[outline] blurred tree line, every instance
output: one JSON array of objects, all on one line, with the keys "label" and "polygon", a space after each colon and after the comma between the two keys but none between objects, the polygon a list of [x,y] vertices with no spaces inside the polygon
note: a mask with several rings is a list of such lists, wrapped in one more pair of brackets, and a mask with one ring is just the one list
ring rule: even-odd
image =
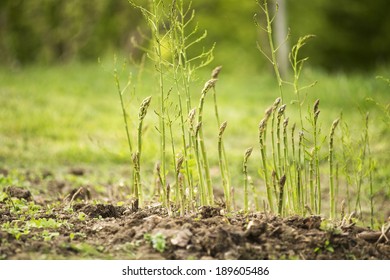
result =
[{"label": "blurred tree line", "polygon": [[348,70],[359,69],[365,69],[386,64],[390,61],[390,1],[386,0],[376,0],[372,1],[360,0],[326,1],[328,0],[294,0],[288,2],[290,13],[290,24],[295,39],[298,31],[301,36],[305,34],[313,34],[317,37],[307,46],[305,54],[309,56],[313,64],[330,69],[341,68]]},{"label": "blurred tree line", "polygon": [[[5,64],[53,63],[74,60],[93,60],[108,53],[123,51],[127,53],[136,51],[130,42],[132,37],[141,38],[137,30],[138,25],[142,28],[143,20],[141,14],[132,8],[126,0],[102,0],[96,1],[78,0],[0,0],[0,63]],[[311,65],[332,69],[362,69],[387,63],[390,58],[390,18],[387,14],[390,10],[390,0],[345,0],[336,2],[325,0],[286,0],[288,25],[291,31],[290,46],[300,37],[309,33],[317,36],[303,50],[303,56],[310,56]],[[208,29],[208,36],[204,44],[210,46],[217,41],[216,63],[236,65],[248,62],[258,61],[257,65],[264,65],[264,59],[256,48],[256,42],[265,40],[265,35],[254,25],[254,13],[261,14],[255,0],[193,0],[193,6],[196,10],[200,29]]]},{"label": "blurred tree line", "polygon": [[95,59],[106,51],[121,48],[129,48],[129,35],[134,32],[141,19],[130,6],[126,0],[101,0],[97,1],[79,0],[1,0],[0,5],[0,61],[8,63],[19,63],[23,64],[37,62],[50,63],[75,59],[88,60]]}]

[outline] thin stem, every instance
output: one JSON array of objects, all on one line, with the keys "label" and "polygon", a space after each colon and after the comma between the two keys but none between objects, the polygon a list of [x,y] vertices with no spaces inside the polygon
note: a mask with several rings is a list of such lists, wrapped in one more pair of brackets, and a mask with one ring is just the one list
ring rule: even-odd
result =
[{"label": "thin stem", "polygon": [[329,177],[330,185],[329,196],[330,202],[330,219],[334,219],[336,216],[335,198],[334,191],[334,183],[333,164],[333,160],[334,146],[333,148],[334,136],[335,130],[339,122],[339,119],[336,119],[333,123],[331,129],[329,137],[329,169],[330,173]]},{"label": "thin stem", "polygon": [[271,129],[271,144],[272,150],[273,168],[274,172],[277,172],[278,168],[277,162],[277,158],[275,144],[275,118],[276,112],[281,101],[281,98],[277,98],[274,103],[272,109]]},{"label": "thin stem", "polygon": [[248,175],[247,179],[249,184],[251,188],[252,194],[253,192],[253,197],[255,205],[255,207],[256,211],[260,211],[259,199],[258,198],[258,193],[256,189],[253,181],[250,175],[249,177]]},{"label": "thin stem", "polygon": [[[291,129],[291,135],[292,155],[292,171],[290,171],[290,181],[293,194],[293,206],[296,212],[300,213],[300,200],[299,195],[296,188],[294,186],[294,181],[297,188],[298,186],[299,185],[298,178],[297,173],[298,175],[298,167],[296,157],[295,133],[296,126],[295,122]],[[291,174],[294,173],[294,175]]]},{"label": "thin stem", "polygon": [[313,148],[310,153],[309,168],[309,182],[310,190],[309,188],[310,196],[310,207],[312,211],[315,211],[317,203],[316,202],[316,196],[314,184],[314,179],[315,175],[313,174],[315,173],[314,166],[314,151],[315,149]]},{"label": "thin stem", "polygon": [[179,157],[176,163],[176,173],[175,171],[176,177],[176,188],[177,190],[176,199],[178,202],[180,206],[180,215],[183,216],[185,212],[184,204],[185,204],[184,198],[183,185],[183,178],[181,172],[181,170],[184,159],[183,157]]},{"label": "thin stem", "polygon": [[367,113],[365,123],[365,140],[367,148],[368,163],[369,173],[369,188],[370,198],[369,196],[370,202],[370,220],[371,228],[375,227],[374,226],[374,207],[373,200],[374,196],[373,189],[373,177],[374,165],[372,160],[370,144],[369,137],[369,113]]},{"label": "thin stem", "polygon": [[363,183],[365,161],[366,161],[367,148],[368,136],[367,130],[368,126],[368,114],[367,114],[365,122],[365,126],[364,131],[362,142],[362,147],[363,147],[361,152],[360,163],[358,166],[357,183],[357,195],[355,207],[355,211],[359,211],[360,215],[362,211],[361,206],[361,200],[360,198],[362,185]]},{"label": "thin stem", "polygon": [[286,106],[287,105],[283,105],[279,108],[278,112],[277,121],[276,131],[277,135],[277,163],[278,165],[276,171],[279,176],[284,173],[282,166],[283,160],[282,162],[281,145],[281,138],[280,134],[281,130],[281,119],[284,113]]},{"label": "thin stem", "polygon": [[247,213],[248,213],[249,208],[248,197],[248,178],[247,163],[250,156],[252,152],[253,148],[251,147],[247,149],[244,156],[243,165],[244,184],[244,212]]},{"label": "thin stem", "polygon": [[320,173],[319,158],[318,153],[319,149],[318,144],[318,118],[320,113],[319,106],[319,99],[317,99],[314,104],[313,109],[313,115],[314,113],[313,122],[313,127],[314,149],[315,171],[316,178],[315,176],[315,183],[317,195],[317,200],[316,207],[317,205],[316,213],[319,214],[321,213],[321,205],[322,197],[321,186]]},{"label": "thin stem", "polygon": [[226,167],[223,165],[225,164],[223,158],[223,146],[222,137],[227,125],[226,121],[221,124],[219,131],[218,142],[218,154],[219,164],[222,180],[222,184],[223,186],[225,199],[226,205],[227,210],[230,211],[231,210],[230,189],[228,182],[226,171]]},{"label": "thin stem", "polygon": [[274,18],[270,18],[270,13],[268,9],[268,5],[267,0],[263,0],[263,5],[259,4],[261,7],[263,11],[266,18],[266,28],[265,30],[268,36],[268,41],[271,54],[270,60],[273,67],[274,71],[278,84],[281,99],[283,100],[283,92],[282,88],[283,80],[282,80],[276,55],[277,51],[277,50],[274,45],[273,38],[273,32],[272,23]]},{"label": "thin stem", "polygon": [[283,169],[286,176],[286,182],[285,189],[287,190],[289,207],[294,210],[294,192],[292,187],[289,187],[293,185],[293,184],[290,166],[288,143],[287,134],[287,129],[289,121],[289,118],[285,118],[283,124],[283,149],[284,161],[284,165]]},{"label": "thin stem", "polygon": [[[173,135],[172,122],[170,119],[169,114],[167,114],[167,119],[168,117],[167,124],[170,138],[172,153],[172,165],[175,169],[177,165],[176,158],[176,152]],[[179,196],[178,181],[177,173],[175,171],[175,197],[176,203]]]},{"label": "thin stem", "polygon": [[140,173],[140,163],[139,156],[138,152],[135,152],[132,156],[133,163],[134,169],[134,194],[139,206],[142,207],[142,197],[140,185],[141,180]]},{"label": "thin stem", "polygon": [[283,215],[284,205],[284,198],[285,188],[286,176],[284,175],[283,174],[279,182],[279,190],[278,207],[278,213],[279,215]]},{"label": "thin stem", "polygon": [[116,68],[114,71],[114,76],[117,88],[118,94],[120,99],[120,103],[122,111],[123,118],[126,134],[130,156],[133,152],[131,140],[127,118],[127,114],[126,109],[124,104],[123,95],[126,90],[131,83],[130,84],[130,79],[123,90],[121,90],[118,74]]},{"label": "thin stem", "polygon": [[141,165],[142,143],[142,133],[143,121],[147,113],[147,111],[151,101],[151,96],[145,98],[141,104],[139,111],[138,118],[139,119],[137,133],[137,140],[138,138],[137,145],[137,152],[134,154],[133,159],[135,167],[136,174],[135,179],[135,187],[136,197],[139,201],[139,205],[141,205],[142,207],[143,201],[143,196],[141,186],[141,174],[140,176],[141,169]]},{"label": "thin stem", "polygon": [[[207,198],[209,204],[212,205],[214,204],[214,199],[212,186],[209,166],[207,154],[204,139],[203,130],[203,126],[200,126],[198,134],[198,140],[201,153],[202,157],[203,168],[205,173],[207,190],[208,191]],[[203,117],[203,112],[204,102],[206,94],[215,84],[217,80],[216,79],[212,79],[207,82],[206,83],[201,96],[198,109],[198,123],[202,123]]]},{"label": "thin stem", "polygon": [[269,117],[269,114],[268,117],[266,117],[260,122],[259,127],[259,140],[261,156],[262,164],[262,169],[264,177],[266,188],[268,202],[270,209],[271,212],[274,212],[272,193],[271,187],[268,175],[268,169],[266,153],[266,143],[265,139],[266,137],[266,133],[267,121]]},{"label": "thin stem", "polygon": [[193,144],[194,142],[195,147],[194,147],[198,173],[199,178],[199,182],[200,188],[199,187],[201,205],[207,205],[207,190],[204,181],[202,166],[200,152],[199,143],[197,140],[200,128],[202,125],[202,123],[198,123],[195,132],[193,133],[192,140]]},{"label": "thin stem", "polygon": [[304,202],[306,202],[304,198],[304,192],[302,186],[303,185],[302,182],[302,158],[305,156],[303,155],[304,149],[303,144],[304,134],[301,130],[299,133],[298,151],[298,155],[297,174],[297,189],[298,201],[302,212],[304,209]]}]

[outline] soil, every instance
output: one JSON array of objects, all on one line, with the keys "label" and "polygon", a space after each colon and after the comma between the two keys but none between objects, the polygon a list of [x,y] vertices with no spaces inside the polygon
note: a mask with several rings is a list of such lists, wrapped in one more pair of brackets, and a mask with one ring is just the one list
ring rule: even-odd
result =
[{"label": "soil", "polygon": [[[6,200],[0,203],[0,258],[5,259],[171,259],[175,260],[198,259],[372,259],[390,259],[390,232],[374,231],[354,225],[353,221],[344,221],[326,229],[322,217],[316,216],[283,218],[265,213],[250,213],[246,215],[240,212],[226,214],[222,207],[201,207],[192,213],[182,216],[169,216],[165,208],[156,202],[141,209],[134,203],[129,202],[119,206],[113,203],[99,203],[93,200],[94,192],[84,188],[75,188],[67,189],[68,183],[60,180],[51,180],[54,186],[52,191],[65,190],[61,198],[50,195],[32,195],[23,188],[12,186],[5,190],[12,197],[26,199],[27,202],[42,206],[32,214],[24,214],[23,218],[10,207]],[[30,227],[28,232],[24,232],[18,237],[3,228],[9,222],[19,225],[37,219],[54,220],[60,223],[55,227]],[[74,176],[83,176],[84,172],[78,171]]]}]

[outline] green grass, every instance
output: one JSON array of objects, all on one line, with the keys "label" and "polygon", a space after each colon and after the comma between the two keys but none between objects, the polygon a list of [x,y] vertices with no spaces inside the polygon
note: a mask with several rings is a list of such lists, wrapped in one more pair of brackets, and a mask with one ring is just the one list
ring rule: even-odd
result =
[{"label": "green grass", "polygon": [[122,161],[121,148],[125,146],[122,142],[121,119],[117,118],[119,111],[118,97],[113,94],[113,80],[110,73],[101,68],[98,64],[88,65],[73,64],[71,65],[50,67],[46,68],[37,66],[17,70],[1,69],[0,94],[2,108],[0,112],[1,124],[1,140],[2,144],[0,150],[1,160],[9,165],[23,165],[40,164],[44,165],[88,163]]},{"label": "green grass", "polygon": [[[108,60],[101,64],[96,63],[84,64],[76,63],[48,67],[34,66],[13,70],[0,68],[0,99],[1,103],[0,118],[0,160],[4,168],[54,168],[72,165],[88,165],[98,169],[103,169],[109,166],[121,165],[130,167],[130,161],[119,101],[113,76],[113,62]],[[381,119],[384,115],[374,103],[367,102],[365,98],[370,97],[382,104],[389,104],[389,87],[384,81],[374,78],[378,75],[390,77],[389,69],[379,69],[376,73],[356,74],[328,74],[309,69],[304,71],[302,84],[318,81],[316,86],[307,90],[308,95],[304,107],[311,106],[317,98],[321,100],[319,122],[325,136],[333,121],[343,113],[343,120],[349,124],[351,135],[360,135],[364,122],[360,111],[370,111],[370,143],[372,156],[380,165],[376,173],[376,181],[374,193],[382,193],[389,198],[388,180],[390,171],[388,167],[389,159],[388,128]],[[258,123],[263,118],[265,109],[269,107],[280,93],[271,74],[265,72],[251,73],[237,73],[232,69],[223,69],[217,82],[219,118],[221,122],[228,121],[228,125],[224,134],[224,144],[229,160],[232,183],[238,196],[243,195],[242,166],[242,155],[248,147],[255,147],[247,170],[256,186],[263,184],[258,174],[261,164],[258,146]],[[215,115],[212,94],[206,96],[203,112],[203,132],[210,163],[214,187],[223,189],[218,169],[218,127]],[[158,103],[152,101],[149,112],[144,121],[143,146],[143,172],[151,175],[159,154],[159,136],[154,127],[159,121],[153,110],[158,111]],[[131,133],[134,138],[137,134],[138,108],[143,99],[155,92],[155,79],[147,70],[136,85],[136,94],[129,102],[132,88],[125,97],[125,106],[129,107]],[[298,105],[290,103],[294,100],[293,89],[286,86],[284,90],[284,101],[287,105],[286,111],[291,124],[299,121]],[[193,99],[198,101],[204,84],[209,78],[209,74],[213,67],[204,71],[198,72],[198,80],[192,85]],[[335,149],[341,145],[336,132]],[[127,78],[127,70],[121,76],[122,81]],[[179,131],[179,124],[175,123],[174,130]],[[151,183],[154,179],[150,176],[146,181]],[[320,159],[322,164],[326,164],[326,159]]]}]

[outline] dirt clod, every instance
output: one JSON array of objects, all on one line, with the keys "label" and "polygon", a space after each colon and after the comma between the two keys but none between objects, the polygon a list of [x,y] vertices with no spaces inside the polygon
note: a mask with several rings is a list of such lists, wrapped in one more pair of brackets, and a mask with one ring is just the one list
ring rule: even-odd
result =
[{"label": "dirt clod", "polygon": [[10,186],[6,188],[5,192],[11,197],[22,199],[31,200],[32,196],[31,197],[31,193],[29,190],[19,187],[14,186]]},{"label": "dirt clod", "polygon": [[81,176],[85,175],[86,171],[85,169],[76,167],[74,167],[69,170],[69,174],[76,176]]},{"label": "dirt clod", "polygon": [[72,189],[66,197],[67,200],[70,201],[79,200],[77,199],[83,200],[87,200],[91,199],[91,193],[88,188],[80,187],[82,188],[78,188]]},{"label": "dirt clod", "polygon": [[118,217],[123,214],[124,210],[125,210],[124,207],[116,207],[112,205],[97,204],[95,205],[88,204],[83,206],[79,205],[76,205],[72,208],[76,211],[82,212],[86,214],[92,218],[98,218],[99,216],[103,218],[107,218],[111,217],[115,218]]}]

